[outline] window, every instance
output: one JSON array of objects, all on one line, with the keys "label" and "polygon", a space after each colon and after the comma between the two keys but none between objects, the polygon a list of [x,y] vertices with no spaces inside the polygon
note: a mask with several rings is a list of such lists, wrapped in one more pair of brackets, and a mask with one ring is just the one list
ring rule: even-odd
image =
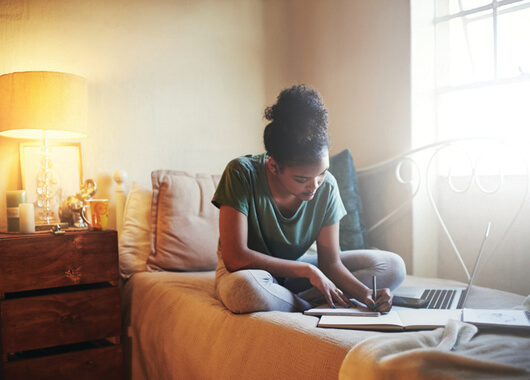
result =
[{"label": "window", "polygon": [[[466,147],[464,154],[458,148],[441,152],[448,154],[434,161],[431,181],[433,198],[450,233],[460,233],[459,241],[455,243],[466,261],[484,234],[476,226],[493,219],[496,227],[495,245],[488,257],[492,260],[482,275],[485,286],[515,289],[515,278],[520,279],[518,267],[508,276],[493,276],[494,270],[508,262],[527,259],[519,238],[512,242],[504,239],[503,228],[524,238],[528,227],[528,167],[521,158],[526,153],[526,161],[530,162],[530,0],[411,0],[411,39],[412,147],[417,148],[435,142],[471,137],[489,137],[502,138],[514,143],[506,147],[486,141],[486,153],[481,145]],[[453,278],[459,270],[458,264],[454,265],[445,230],[439,228],[438,219],[433,220],[429,203],[420,191],[413,204],[413,274]],[[494,254],[499,246],[504,254]],[[459,191],[455,195],[453,185]]]},{"label": "window", "polygon": [[434,85],[435,139],[440,140],[477,136],[488,136],[530,141],[530,0],[434,0],[434,63]]}]

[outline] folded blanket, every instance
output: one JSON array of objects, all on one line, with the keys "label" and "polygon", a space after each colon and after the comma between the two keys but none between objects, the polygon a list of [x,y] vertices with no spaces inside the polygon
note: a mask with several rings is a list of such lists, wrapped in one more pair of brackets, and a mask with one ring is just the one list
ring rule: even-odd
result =
[{"label": "folded blanket", "polygon": [[496,330],[495,332],[479,333],[475,326],[451,319],[445,327],[430,331],[384,334],[367,339],[350,350],[341,367],[339,376],[339,380],[356,379],[393,379],[405,379],[409,380],[420,379],[530,379],[530,334],[512,334]]}]

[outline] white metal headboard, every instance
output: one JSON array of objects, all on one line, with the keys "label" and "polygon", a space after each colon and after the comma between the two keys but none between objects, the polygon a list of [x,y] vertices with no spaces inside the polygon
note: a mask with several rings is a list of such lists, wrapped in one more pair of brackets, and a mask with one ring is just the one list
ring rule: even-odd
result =
[{"label": "white metal headboard", "polygon": [[[502,189],[505,177],[510,174],[505,171],[510,168],[499,166],[495,174],[498,178],[498,185],[494,188],[490,189],[482,184],[481,175],[478,168],[492,150],[501,147],[508,151],[518,162],[518,175],[524,178],[524,194],[506,229],[483,263],[483,267],[497,250],[522,212],[529,195],[529,169],[523,150],[519,145],[508,141],[490,138],[471,138],[467,139],[449,140],[427,145],[377,164],[357,170],[359,181],[362,181],[363,177],[373,175],[380,172],[393,172],[394,178],[397,183],[411,188],[408,197],[383,217],[367,228],[369,235],[390,221],[403,210],[412,207],[413,203],[421,189],[424,185],[431,206],[434,211],[438,222],[449,242],[469,280],[470,275],[466,266],[442,215],[437,205],[432,176],[441,176],[438,159],[441,154],[451,149],[459,153],[460,158],[464,158],[464,162],[460,161],[464,165],[468,166],[470,170],[468,184],[463,188],[458,188],[455,184],[455,178],[459,175],[454,173],[453,168],[448,167],[448,173],[444,177],[450,189],[456,194],[463,194],[468,192],[474,187],[484,194],[496,194]],[[408,173],[408,178],[404,178],[404,172]],[[475,152],[475,156],[471,155],[471,151]]]}]

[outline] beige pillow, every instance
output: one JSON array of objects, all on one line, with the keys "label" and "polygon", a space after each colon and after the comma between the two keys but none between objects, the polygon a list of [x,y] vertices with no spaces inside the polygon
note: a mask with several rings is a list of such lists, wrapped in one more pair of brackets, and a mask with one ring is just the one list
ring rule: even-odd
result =
[{"label": "beige pillow", "polygon": [[120,271],[122,278],[127,279],[134,273],[138,272],[147,271],[147,259],[151,251],[151,240],[150,236],[151,230],[150,222],[151,214],[152,190],[143,188],[135,182],[132,185],[126,200],[123,218],[123,225],[119,240],[120,266]]},{"label": "beige pillow", "polygon": [[218,175],[191,174],[179,171],[160,170],[152,172],[153,194],[151,220],[151,251],[147,263],[149,269],[155,271],[163,270],[174,271],[203,271],[215,269],[217,261],[218,226],[219,210],[210,202],[220,178]]}]

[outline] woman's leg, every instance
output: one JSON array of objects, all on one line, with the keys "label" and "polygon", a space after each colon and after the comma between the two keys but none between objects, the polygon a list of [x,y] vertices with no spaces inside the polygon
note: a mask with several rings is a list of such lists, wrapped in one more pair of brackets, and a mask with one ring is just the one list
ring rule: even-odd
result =
[{"label": "woman's leg", "polygon": [[[405,277],[406,273],[405,264],[400,256],[392,252],[376,250],[353,250],[341,252],[341,260],[348,270],[360,281],[368,287],[372,287],[372,276],[376,275],[377,279],[378,287],[394,289],[399,286]],[[313,306],[323,304],[326,302],[324,297],[317,289],[312,287],[310,283],[307,279],[296,279],[290,278],[285,280],[285,287],[296,293],[301,298],[307,301]],[[300,260],[318,265],[317,255],[304,255]]]},{"label": "woman's leg", "polygon": [[285,311],[289,312],[298,311],[302,311],[308,309],[311,305],[284,287],[280,285],[272,275],[266,271],[254,269],[241,270],[233,272],[229,272],[226,268],[222,259],[219,258],[216,270],[215,287],[215,295],[232,313],[247,313],[261,311]]},{"label": "woman's leg", "polygon": [[355,277],[365,285],[371,288],[372,284],[372,276],[376,275],[377,279],[378,288],[389,288],[392,290],[398,287],[404,279],[406,275],[406,268],[403,259],[398,255],[392,252],[376,250],[355,250],[342,252],[341,259],[343,263],[352,273]]},{"label": "woman's leg", "polygon": [[[263,270],[242,270],[230,273],[225,267],[223,261],[219,259],[216,271],[215,288],[215,295],[232,313],[247,313],[259,311],[303,311],[313,306],[317,306],[326,302],[324,297],[317,289],[312,287],[307,278],[286,278],[283,286],[278,284],[277,280],[269,273]],[[406,274],[405,264],[400,256],[391,252],[375,250],[355,250],[341,252],[341,260],[357,279],[367,286],[371,287],[373,275],[377,275],[378,287],[394,289],[402,282]],[[301,260],[318,266],[317,255],[304,255]]]}]

